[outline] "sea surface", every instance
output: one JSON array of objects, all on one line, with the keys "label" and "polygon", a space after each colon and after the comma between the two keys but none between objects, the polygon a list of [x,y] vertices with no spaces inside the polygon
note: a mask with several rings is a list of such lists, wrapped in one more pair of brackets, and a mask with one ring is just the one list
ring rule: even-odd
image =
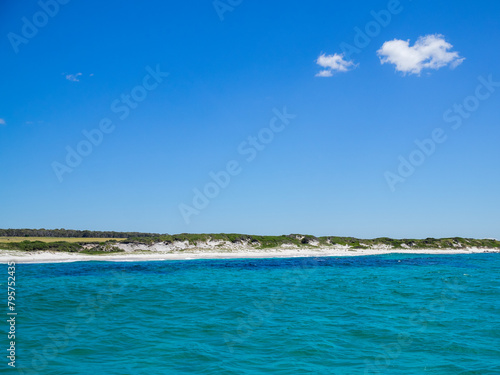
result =
[{"label": "sea surface", "polygon": [[[162,261],[155,262],[87,262],[48,264],[16,264],[16,370],[7,366],[8,359],[2,354],[0,373],[49,374],[430,374],[500,374],[500,254],[450,255],[392,255],[375,256],[274,259]],[[4,270],[0,285],[7,291],[7,265],[0,265]],[[5,317],[2,342],[6,350],[8,324]]]}]

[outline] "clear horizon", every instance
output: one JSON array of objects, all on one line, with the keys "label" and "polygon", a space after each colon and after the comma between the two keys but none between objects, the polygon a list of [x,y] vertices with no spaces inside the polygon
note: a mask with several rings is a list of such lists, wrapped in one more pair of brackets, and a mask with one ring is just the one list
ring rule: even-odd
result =
[{"label": "clear horizon", "polygon": [[0,93],[0,167],[5,178],[0,188],[0,228],[63,228],[84,230],[168,233],[233,233],[271,235],[296,233],[324,236],[413,238],[442,237],[498,238],[500,135],[500,50],[500,3],[451,2],[438,4],[428,1],[395,0],[305,4],[297,1],[272,3],[236,1],[122,3],[117,1],[31,0],[22,3],[7,2],[0,6],[2,83]]}]

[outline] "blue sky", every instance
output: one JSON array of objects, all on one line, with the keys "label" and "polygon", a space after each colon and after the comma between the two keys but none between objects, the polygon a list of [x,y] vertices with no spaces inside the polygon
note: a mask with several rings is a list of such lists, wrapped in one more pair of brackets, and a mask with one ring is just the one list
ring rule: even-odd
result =
[{"label": "blue sky", "polygon": [[[350,2],[256,1],[128,1],[51,1],[6,1],[0,5],[1,52],[0,129],[0,166],[4,180],[0,186],[0,228],[62,228],[172,233],[191,232],[231,232],[257,234],[301,233],[369,237],[433,237],[456,236],[500,238],[499,224],[500,88],[491,82],[500,82],[500,6],[499,2],[367,1]],[[238,171],[214,188],[210,173],[224,171],[232,160]],[[84,153],[70,166],[67,162],[68,148],[76,152]],[[273,131],[269,123],[283,110],[289,114],[286,125],[277,117]],[[92,145],[81,132],[101,132]],[[426,155],[414,141],[430,139]],[[358,30],[369,32],[364,43],[356,43]],[[156,80],[151,71],[169,72]],[[196,200],[197,191],[204,195],[208,184],[208,197]],[[257,138],[258,146],[251,146],[248,136]],[[105,134],[99,127],[103,120],[107,125]],[[346,44],[357,50],[346,54]],[[257,157],[249,161],[251,147]],[[373,13],[382,14],[378,22]]]}]

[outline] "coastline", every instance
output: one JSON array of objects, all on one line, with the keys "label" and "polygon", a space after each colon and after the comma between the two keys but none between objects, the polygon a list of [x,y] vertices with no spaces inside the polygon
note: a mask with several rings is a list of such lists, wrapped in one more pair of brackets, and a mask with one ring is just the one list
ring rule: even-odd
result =
[{"label": "coastline", "polygon": [[125,262],[152,261],[178,260],[243,259],[285,258],[304,257],[343,257],[391,254],[433,254],[437,255],[454,254],[500,253],[498,249],[469,248],[465,249],[386,249],[374,248],[362,249],[328,248],[286,249],[273,248],[265,250],[225,250],[211,251],[205,249],[177,252],[145,251],[136,251],[117,253],[93,255],[76,253],[54,252],[47,251],[39,252],[28,252],[13,250],[0,250],[0,263],[4,264],[9,262],[22,263],[60,263],[86,261],[102,261]]}]

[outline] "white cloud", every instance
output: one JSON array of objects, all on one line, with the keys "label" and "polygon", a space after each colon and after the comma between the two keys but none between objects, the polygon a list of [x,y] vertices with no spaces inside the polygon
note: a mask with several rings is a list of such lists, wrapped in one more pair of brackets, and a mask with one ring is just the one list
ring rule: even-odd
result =
[{"label": "white cloud", "polygon": [[315,75],[317,77],[332,77],[333,75],[332,71],[330,70],[322,70]]},{"label": "white cloud", "polygon": [[6,123],[4,119],[0,118],[0,125],[6,125]]},{"label": "white cloud", "polygon": [[356,66],[352,61],[348,61],[344,59],[344,54],[336,54],[330,55],[321,54],[315,62],[323,68],[325,68],[315,75],[318,77],[331,77],[336,72],[346,72],[350,70]]},{"label": "white cloud", "polygon": [[79,76],[82,76],[82,73],[77,73],[75,74],[66,74],[65,77],[68,80],[74,82],[79,82]]},{"label": "white cloud", "polygon": [[450,51],[453,47],[450,43],[446,42],[443,35],[436,34],[419,37],[413,46],[409,45],[410,41],[399,40],[397,39],[385,42],[377,52],[380,58],[381,64],[389,63],[394,64],[397,71],[403,72],[405,74],[420,74],[423,69],[432,69],[436,70],[448,65],[453,68],[461,64],[465,59],[459,56],[459,53]]}]

